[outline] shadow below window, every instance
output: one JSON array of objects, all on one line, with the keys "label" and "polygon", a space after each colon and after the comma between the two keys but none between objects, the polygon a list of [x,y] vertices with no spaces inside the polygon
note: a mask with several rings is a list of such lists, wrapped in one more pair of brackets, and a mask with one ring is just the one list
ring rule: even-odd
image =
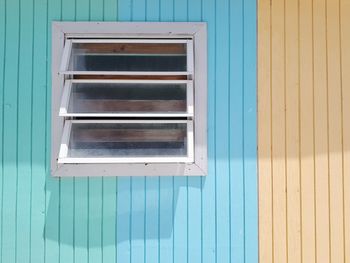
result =
[{"label": "shadow below window", "polygon": [[169,239],[172,235],[179,196],[182,201],[191,187],[200,192],[206,179],[191,180],[187,177],[132,177],[104,178],[100,177],[90,178],[53,178],[47,175],[46,186],[48,200],[44,234],[45,238],[59,243],[77,247],[88,248],[106,246],[123,242],[148,240]]}]

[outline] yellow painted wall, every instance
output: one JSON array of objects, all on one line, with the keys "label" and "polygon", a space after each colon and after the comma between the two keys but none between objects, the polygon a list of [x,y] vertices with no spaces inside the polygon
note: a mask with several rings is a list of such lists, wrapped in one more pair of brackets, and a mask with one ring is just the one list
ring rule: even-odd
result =
[{"label": "yellow painted wall", "polygon": [[258,23],[258,69],[259,181],[259,233],[260,263],[302,262],[311,263],[331,262],[335,263],[350,262],[350,0],[259,0]]}]

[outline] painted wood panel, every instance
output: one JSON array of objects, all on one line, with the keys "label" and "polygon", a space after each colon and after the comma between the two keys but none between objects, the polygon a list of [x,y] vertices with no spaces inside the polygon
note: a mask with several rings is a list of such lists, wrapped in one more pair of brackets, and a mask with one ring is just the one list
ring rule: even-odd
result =
[{"label": "painted wood panel", "polygon": [[348,77],[350,73],[348,51],[344,48],[348,43],[349,33],[345,25],[350,23],[350,17],[345,15],[349,8],[348,0],[307,0],[303,1],[285,0],[275,0],[269,1],[259,0],[258,23],[258,111],[259,199],[259,236],[260,262],[350,262],[349,253],[349,230],[350,222],[348,218],[350,204],[348,194],[349,176],[348,163],[349,147],[347,143],[349,135],[346,114],[350,102]]},{"label": "painted wood panel", "polygon": [[[0,197],[0,263],[23,262],[135,262],[139,263],[146,262],[258,262],[257,168],[256,147],[256,2],[251,0],[38,0],[0,0],[0,99],[1,103],[0,126],[1,142]],[[51,21],[206,21],[208,25],[208,94],[209,175],[205,177],[156,177],[84,178],[51,178],[49,174],[50,133],[51,61]]]}]

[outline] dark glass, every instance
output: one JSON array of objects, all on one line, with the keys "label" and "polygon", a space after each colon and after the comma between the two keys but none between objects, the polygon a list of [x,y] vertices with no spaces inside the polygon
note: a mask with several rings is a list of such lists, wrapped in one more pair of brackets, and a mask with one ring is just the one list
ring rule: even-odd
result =
[{"label": "dark glass", "polygon": [[91,158],[133,157],[183,157],[187,155],[187,142],[186,123],[164,123],[160,124],[146,123],[72,123],[69,146],[68,157],[83,158],[87,157]]},{"label": "dark glass", "polygon": [[73,43],[69,67],[69,71],[139,71],[143,72],[158,71],[162,72],[177,71],[186,71],[187,69],[186,44],[182,43],[112,43]]},{"label": "dark glass", "polygon": [[68,110],[68,113],[186,113],[187,109],[186,100],[186,84],[167,84],[151,83],[147,84],[129,83],[73,83],[72,86]]}]

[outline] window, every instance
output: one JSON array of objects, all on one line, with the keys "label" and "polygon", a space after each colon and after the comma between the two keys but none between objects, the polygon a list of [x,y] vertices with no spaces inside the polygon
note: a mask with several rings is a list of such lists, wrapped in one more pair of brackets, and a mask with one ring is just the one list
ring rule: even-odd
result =
[{"label": "window", "polygon": [[207,98],[206,23],[147,23],[93,22],[53,22],[52,59],[52,142],[51,175],[56,176],[77,176],[184,175],[207,175]]}]

